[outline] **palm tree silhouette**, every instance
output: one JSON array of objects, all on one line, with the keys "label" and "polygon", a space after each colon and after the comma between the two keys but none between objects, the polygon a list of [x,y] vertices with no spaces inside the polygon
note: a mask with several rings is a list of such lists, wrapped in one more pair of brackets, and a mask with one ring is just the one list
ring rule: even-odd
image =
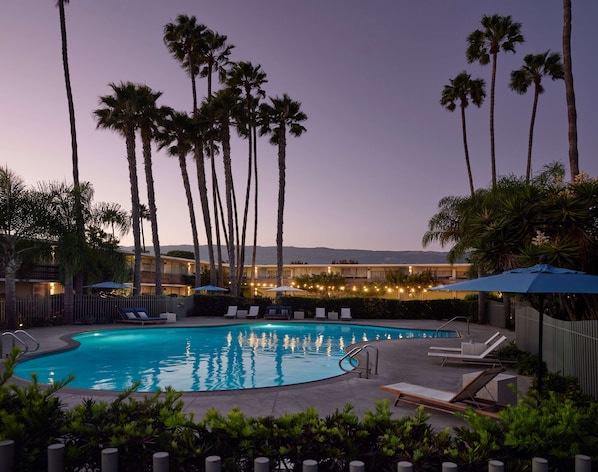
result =
[{"label": "palm tree silhouette", "polygon": [[529,54],[524,57],[524,65],[518,70],[512,71],[511,75],[510,88],[520,94],[525,94],[530,86],[534,83],[534,95],[529,133],[527,162],[526,171],[526,183],[530,181],[531,173],[532,149],[534,128],[539,95],[544,92],[544,88],[542,84],[542,78],[547,77],[553,80],[564,79],[564,73],[563,67],[559,54],[547,51],[543,53],[535,55]]},{"label": "palm tree silhouette", "polygon": [[281,97],[270,98],[270,104],[265,103],[260,106],[260,135],[270,135],[270,143],[278,147],[279,186],[278,197],[277,224],[277,285],[282,286],[283,254],[283,228],[285,193],[287,132],[296,137],[300,136],[307,130],[301,123],[307,119],[307,115],[302,111],[300,102],[293,101],[286,93]]},{"label": "palm tree silhouette", "polygon": [[468,45],[466,52],[467,63],[478,62],[482,65],[486,65],[492,62],[491,96],[490,99],[490,122],[491,156],[492,185],[495,186],[497,180],[494,123],[495,95],[497,60],[498,53],[501,49],[506,52],[515,52],[515,47],[517,43],[524,43],[524,38],[520,32],[521,24],[517,22],[513,22],[510,16],[502,16],[495,14],[491,16],[483,15],[481,22],[483,30],[476,30],[469,35],[467,39]]},{"label": "palm tree silhouette", "polygon": [[479,108],[481,106],[486,95],[485,90],[485,84],[483,79],[478,79],[472,80],[471,75],[464,71],[451,80],[450,78],[450,84],[444,86],[441,99],[440,104],[452,112],[457,108],[457,101],[461,111],[462,133],[468,177],[471,196],[475,193],[469,155],[467,137],[465,111],[470,101]]}]

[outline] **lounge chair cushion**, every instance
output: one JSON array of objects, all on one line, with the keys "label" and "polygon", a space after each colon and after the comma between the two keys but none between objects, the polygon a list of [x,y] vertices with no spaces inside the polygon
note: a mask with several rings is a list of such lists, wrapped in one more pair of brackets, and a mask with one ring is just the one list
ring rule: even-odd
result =
[{"label": "lounge chair cushion", "polygon": [[128,319],[133,320],[137,319],[137,318],[134,312],[130,311],[123,312],[127,318]]},{"label": "lounge chair cushion", "polygon": [[137,315],[138,313],[139,318],[144,319],[148,319],[148,316],[146,312],[141,310],[137,310]]}]

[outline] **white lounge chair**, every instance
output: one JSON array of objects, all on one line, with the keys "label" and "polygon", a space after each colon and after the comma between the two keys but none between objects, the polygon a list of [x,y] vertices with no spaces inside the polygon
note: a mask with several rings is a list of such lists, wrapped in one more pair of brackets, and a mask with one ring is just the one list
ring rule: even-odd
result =
[{"label": "white lounge chair", "polygon": [[451,392],[403,382],[389,385],[381,386],[380,389],[397,395],[395,402],[395,406],[401,401],[411,404],[450,413],[461,412],[469,406],[473,407],[478,413],[489,416],[496,417],[496,412],[492,411],[496,409],[497,404],[493,401],[477,397],[478,392],[485,388],[492,379],[505,370],[503,367],[494,367],[485,370],[476,375],[457,392]]},{"label": "white lounge chair", "polygon": [[314,319],[319,320],[325,320],[327,319],[325,311],[325,308],[321,307],[316,307],[315,311],[315,315]]},{"label": "white lounge chair", "polygon": [[[429,350],[437,351],[460,352],[462,353],[462,347],[457,347],[435,346],[431,346],[430,345]],[[496,333],[486,340],[483,344],[487,346],[491,345],[500,335],[500,332],[497,331]]]},{"label": "white lounge chair", "polygon": [[247,315],[247,318],[256,319],[259,315],[259,306],[251,306]]},{"label": "white lounge chair", "polygon": [[340,319],[342,321],[347,321],[352,320],[351,311],[351,309],[349,308],[341,308],[341,312]]},{"label": "white lounge chair", "polygon": [[229,306],[228,309],[227,313],[224,314],[224,318],[236,318],[238,306]]},{"label": "white lounge chair", "polygon": [[437,357],[441,357],[442,359],[441,365],[443,366],[448,362],[455,361],[460,362],[500,364],[500,360],[490,356],[492,352],[496,350],[500,344],[501,344],[507,339],[506,336],[502,336],[484,350],[481,354],[463,354],[462,352],[440,351],[429,351],[427,356]]}]

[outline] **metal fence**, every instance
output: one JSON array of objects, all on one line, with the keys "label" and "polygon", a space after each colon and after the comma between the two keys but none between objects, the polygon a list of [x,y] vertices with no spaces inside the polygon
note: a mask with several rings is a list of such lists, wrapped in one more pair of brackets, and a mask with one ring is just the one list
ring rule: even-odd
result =
[{"label": "metal fence", "polygon": [[[169,312],[176,313],[178,318],[185,316],[192,306],[193,297],[148,296],[120,297],[109,297],[103,298],[98,296],[82,295],[75,295],[74,300],[74,323],[79,324],[92,324],[111,323],[120,318],[118,311],[118,307],[145,307],[149,316],[157,316],[161,313]],[[19,323],[24,327],[43,326],[62,324],[63,314],[63,295],[55,295],[47,297],[39,297],[17,298],[16,305]],[[5,300],[0,299],[0,324],[4,324],[6,320],[5,311]]]},{"label": "metal fence", "polygon": [[[576,321],[568,321],[560,320],[544,315],[543,320],[543,350],[542,357],[550,371],[577,377],[582,390],[598,400],[598,349],[598,320]],[[538,354],[539,320],[539,313],[531,307],[521,306],[516,309],[516,344],[523,350]]]}]

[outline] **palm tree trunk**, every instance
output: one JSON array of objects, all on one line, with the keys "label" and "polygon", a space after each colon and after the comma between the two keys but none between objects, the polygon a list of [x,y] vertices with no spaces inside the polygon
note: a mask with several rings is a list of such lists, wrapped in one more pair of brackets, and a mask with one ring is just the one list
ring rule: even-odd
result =
[{"label": "palm tree trunk", "polygon": [[571,177],[571,181],[574,182],[575,178],[579,173],[577,133],[577,117],[572,68],[571,45],[571,25],[572,13],[571,0],[563,0],[563,10],[564,14],[563,29],[563,60],[568,120],[569,159]]},{"label": "palm tree trunk", "polygon": [[277,217],[277,235],[276,239],[277,249],[277,286],[282,286],[283,266],[283,223],[285,196],[286,168],[286,136],[284,126],[280,126],[278,144],[278,156],[279,178],[278,206]]},{"label": "palm tree trunk", "polygon": [[233,182],[231,158],[230,137],[228,130],[228,125],[223,125],[223,138],[222,143],[223,159],[225,179],[225,191],[227,212],[228,232],[229,236],[227,245],[229,260],[229,271],[231,286],[231,293],[238,296],[238,288],[235,263],[234,213],[233,204]]},{"label": "palm tree trunk", "polygon": [[218,270],[217,269],[218,277],[218,285],[222,286],[224,282],[222,251],[222,247],[220,235],[220,220],[218,210],[218,204],[220,201],[220,210],[222,213],[222,206],[218,186],[218,181],[216,173],[215,163],[213,149],[211,152],[211,163],[212,185],[212,194],[213,202],[216,239],[216,243]]},{"label": "palm tree trunk", "polygon": [[493,190],[496,186],[497,180],[495,145],[494,120],[495,98],[496,68],[497,68],[497,53],[493,53],[492,69],[491,88],[490,113],[490,129],[491,151],[491,162],[492,182],[492,186]]},{"label": "palm tree trunk", "polygon": [[63,321],[65,325],[70,325],[74,324],[74,292],[73,275],[69,269],[68,271],[68,265],[64,268],[67,269],[64,278],[64,284],[63,307]]},{"label": "palm tree trunk", "polygon": [[72,165],[73,181],[75,189],[78,189],[79,185],[78,160],[77,138],[76,134],[75,117],[72,89],[70,79],[68,56],[67,36],[66,31],[66,24],[64,4],[64,0],[58,0],[61,32],[62,50],[62,55],[64,75],[67,97],[70,125],[72,157]]},{"label": "palm tree trunk", "polygon": [[462,130],[464,149],[465,155],[466,165],[468,176],[470,191],[471,195],[474,196],[474,187],[471,167],[467,141],[466,121],[465,116],[465,108],[462,103],[461,108]]},{"label": "palm tree trunk", "polygon": [[238,260],[238,279],[240,284],[242,284],[245,261],[245,253],[246,241],[248,218],[248,214],[250,202],[253,165],[253,137],[251,127],[249,131],[248,148],[249,151],[246,190],[244,208],[243,221],[240,244],[240,248]]},{"label": "palm tree trunk", "polygon": [[131,190],[132,213],[132,225],[134,241],[134,256],[133,279],[133,294],[138,296],[141,292],[141,251],[139,214],[140,208],[138,179],[136,165],[135,142],[135,134],[133,129],[127,129],[125,132],[126,139],[127,157]]},{"label": "palm tree trunk", "polygon": [[152,241],[154,249],[155,271],[155,295],[162,296],[162,270],[161,253],[159,239],[157,217],[157,209],[155,199],[154,183],[151,158],[151,139],[146,133],[142,132],[142,141],[147,192],[151,226],[152,232]]},{"label": "palm tree trunk", "polygon": [[[62,53],[62,58],[68,109],[70,126],[71,142],[74,206],[77,235],[79,242],[85,244],[85,233],[81,200],[80,186],[78,164],[78,151],[74,103],[70,78],[70,74],[68,56],[68,49],[64,0],[58,0],[61,33]],[[78,274],[77,292],[82,291],[82,274]]]},{"label": "palm tree trunk", "polygon": [[251,276],[251,286],[253,291],[252,295],[255,296],[255,273],[257,250],[257,241],[258,219],[258,177],[257,154],[257,130],[254,125],[252,130],[253,136],[253,143],[254,149],[253,153],[254,177],[255,184],[254,189],[254,220],[252,253]]},{"label": "palm tree trunk", "polygon": [[537,107],[538,99],[539,95],[538,86],[536,85],[534,92],[534,98],[532,110],[532,114],[530,124],[528,143],[528,151],[526,173],[526,183],[529,183],[531,177],[532,167],[532,158],[533,136]]},{"label": "palm tree trunk", "polygon": [[[207,241],[209,262],[210,266],[210,284],[215,285],[217,284],[217,274],[215,264],[214,252],[212,234],[212,229],[209,205],[208,197],[207,184],[205,170],[205,163],[202,149],[203,149],[202,143],[195,143],[194,154],[194,159],[196,164],[196,168],[198,181],[198,187]],[[200,269],[198,265],[196,268],[196,275]]]},{"label": "palm tree trunk", "polygon": [[195,273],[195,287],[201,286],[201,274],[200,259],[199,242],[196,218],[194,210],[193,199],[190,185],[189,176],[187,170],[185,154],[180,152],[178,156],[179,160],[179,165],[183,181],[187,201],[190,220],[194,250],[194,257],[196,270]]},{"label": "palm tree trunk", "polygon": [[16,310],[16,271],[18,264],[16,257],[9,255],[5,267],[5,306],[6,326],[8,330],[15,330],[18,326],[18,318]]}]

